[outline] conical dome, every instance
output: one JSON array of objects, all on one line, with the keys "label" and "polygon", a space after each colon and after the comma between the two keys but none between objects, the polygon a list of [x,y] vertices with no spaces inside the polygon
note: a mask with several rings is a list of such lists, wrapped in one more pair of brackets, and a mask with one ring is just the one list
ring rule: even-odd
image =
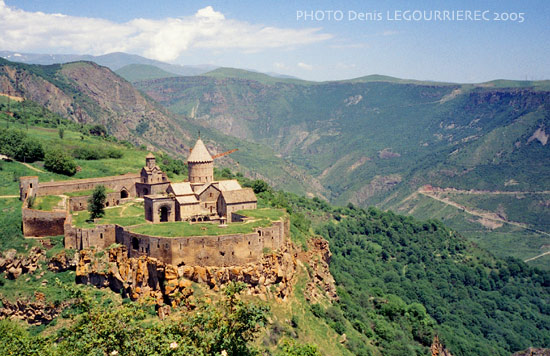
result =
[{"label": "conical dome", "polygon": [[213,158],[212,157],[205,146],[202,140],[199,138],[196,143],[189,157],[188,158],[187,162],[195,163],[208,162],[213,162]]}]

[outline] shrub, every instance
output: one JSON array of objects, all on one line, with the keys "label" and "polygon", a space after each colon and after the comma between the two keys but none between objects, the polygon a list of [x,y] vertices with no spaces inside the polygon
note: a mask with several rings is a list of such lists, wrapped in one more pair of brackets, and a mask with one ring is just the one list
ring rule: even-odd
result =
[{"label": "shrub", "polygon": [[58,173],[66,175],[71,176],[75,174],[77,170],[77,165],[73,158],[68,154],[64,151],[59,148],[54,148],[46,152],[44,162],[44,167],[51,172]]}]

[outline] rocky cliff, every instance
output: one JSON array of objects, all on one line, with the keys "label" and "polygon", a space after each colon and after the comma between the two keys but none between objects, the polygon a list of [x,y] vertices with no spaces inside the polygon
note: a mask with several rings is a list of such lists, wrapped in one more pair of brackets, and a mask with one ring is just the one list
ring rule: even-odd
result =
[{"label": "rocky cliff", "polygon": [[177,266],[165,264],[154,258],[143,256],[136,258],[129,258],[125,246],[115,247],[106,251],[80,250],[76,273],[77,282],[94,285],[100,287],[108,287],[117,292],[121,291],[127,296],[134,300],[141,299],[148,299],[160,306],[164,304],[175,305],[182,303],[192,303],[192,282],[201,283],[216,291],[231,281],[245,282],[249,286],[248,294],[255,295],[263,299],[271,297],[281,300],[285,300],[291,292],[297,263],[295,255],[288,245],[283,251],[265,254],[260,262],[248,264],[243,266],[223,267]]}]

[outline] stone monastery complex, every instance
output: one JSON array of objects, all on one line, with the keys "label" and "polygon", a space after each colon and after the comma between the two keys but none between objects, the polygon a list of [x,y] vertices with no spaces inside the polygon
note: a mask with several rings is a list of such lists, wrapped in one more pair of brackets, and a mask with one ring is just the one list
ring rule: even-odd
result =
[{"label": "stone monastery complex", "polygon": [[[145,165],[138,174],[130,173],[118,176],[51,182],[40,182],[37,176],[20,177],[20,198],[23,202],[22,219],[23,232],[26,237],[33,237],[64,235],[65,247],[80,250],[93,247],[102,249],[117,243],[127,246],[129,257],[145,255],[174,265],[225,266],[237,265],[258,261],[266,249],[276,251],[282,248],[289,233],[288,219],[283,216],[269,224],[249,229],[250,233],[224,234],[208,235],[171,237],[149,235],[132,232],[132,227],[115,224],[96,224],[88,228],[74,226],[73,214],[87,209],[88,200],[92,190],[99,185],[104,185],[108,190],[105,206],[110,207],[143,201],[144,224],[156,224],[182,222],[215,224],[220,229],[233,224],[249,224],[254,220],[237,212],[257,209],[257,199],[252,188],[242,188],[237,180],[214,181],[214,159],[199,137],[187,160],[188,170],[188,181],[173,184],[156,163],[155,157],[150,153],[146,156]],[[50,211],[35,210],[29,207],[28,200],[51,195],[63,196],[64,208]],[[182,224],[175,227],[183,229],[190,226]],[[70,194],[78,191],[84,194]]]}]

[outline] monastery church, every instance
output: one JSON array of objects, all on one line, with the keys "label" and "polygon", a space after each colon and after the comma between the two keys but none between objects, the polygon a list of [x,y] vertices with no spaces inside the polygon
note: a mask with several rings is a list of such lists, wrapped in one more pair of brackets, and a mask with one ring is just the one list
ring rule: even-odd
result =
[{"label": "monastery church", "polygon": [[146,166],[141,169],[141,183],[136,183],[137,194],[144,197],[145,209],[145,219],[154,223],[173,221],[188,221],[192,222],[205,221],[216,221],[222,223],[229,223],[233,221],[232,213],[239,210],[248,209],[257,209],[257,199],[252,188],[242,188],[237,180],[228,180],[214,181],[214,160],[199,137],[187,160],[188,168],[188,181],[177,183],[171,183],[164,172],[156,165],[155,157],[150,153],[146,158]]}]

